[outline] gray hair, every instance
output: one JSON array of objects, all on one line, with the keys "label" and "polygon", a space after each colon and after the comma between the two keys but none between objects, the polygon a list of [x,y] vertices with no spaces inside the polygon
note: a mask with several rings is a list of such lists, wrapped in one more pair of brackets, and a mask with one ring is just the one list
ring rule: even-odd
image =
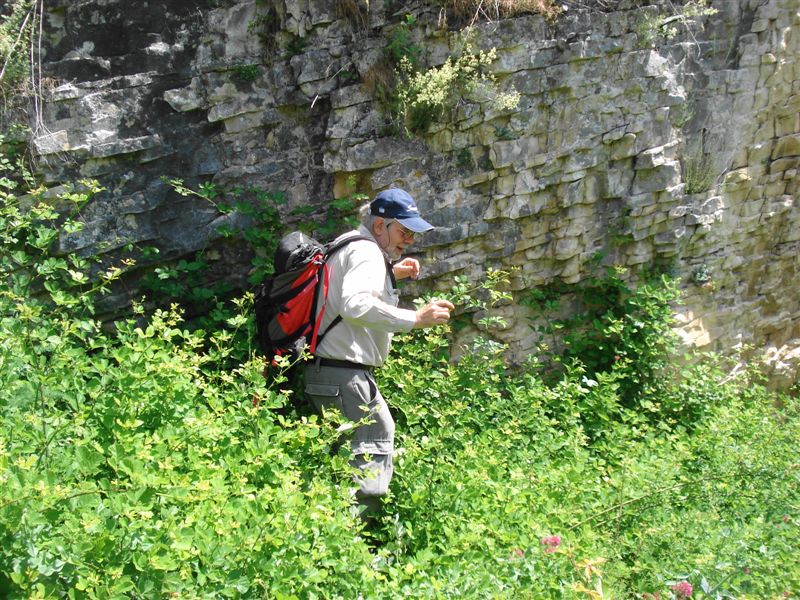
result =
[{"label": "gray hair", "polygon": [[377,215],[372,215],[370,211],[370,203],[368,202],[360,207],[359,212],[361,219],[361,224],[367,229],[371,232],[373,228],[375,222],[378,217]]}]

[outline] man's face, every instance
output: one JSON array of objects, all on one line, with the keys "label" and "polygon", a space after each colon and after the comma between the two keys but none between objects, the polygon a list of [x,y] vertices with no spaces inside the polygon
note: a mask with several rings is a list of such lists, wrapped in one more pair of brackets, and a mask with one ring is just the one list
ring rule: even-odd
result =
[{"label": "man's face", "polygon": [[379,246],[384,250],[392,261],[397,260],[401,257],[407,247],[413,243],[415,238],[415,233],[403,226],[400,222],[389,219],[378,219],[375,224],[374,233]]}]

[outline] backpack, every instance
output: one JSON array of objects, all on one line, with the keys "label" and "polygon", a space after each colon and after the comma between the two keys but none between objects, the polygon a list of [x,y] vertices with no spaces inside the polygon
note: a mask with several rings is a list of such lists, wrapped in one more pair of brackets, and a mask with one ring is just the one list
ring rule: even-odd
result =
[{"label": "backpack", "polygon": [[[323,333],[319,331],[327,299],[329,271],[326,263],[334,253],[352,241],[370,239],[360,235],[352,235],[325,245],[299,231],[293,231],[281,239],[276,250],[274,260],[275,273],[258,287],[254,296],[254,305],[257,339],[261,351],[274,365],[276,356],[287,356],[293,361],[300,357],[305,346],[312,355],[323,338],[342,318],[339,314]],[[322,306],[317,315],[317,307],[321,296]]]}]

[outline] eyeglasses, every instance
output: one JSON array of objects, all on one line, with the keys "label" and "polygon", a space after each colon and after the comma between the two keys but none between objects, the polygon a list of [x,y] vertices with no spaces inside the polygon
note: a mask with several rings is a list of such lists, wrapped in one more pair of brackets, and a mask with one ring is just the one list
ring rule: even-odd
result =
[{"label": "eyeglasses", "polygon": [[387,229],[390,224],[395,224],[400,233],[404,239],[410,242],[414,241],[416,236],[416,232],[414,232],[405,227],[396,220],[391,220],[391,222],[387,224]]}]

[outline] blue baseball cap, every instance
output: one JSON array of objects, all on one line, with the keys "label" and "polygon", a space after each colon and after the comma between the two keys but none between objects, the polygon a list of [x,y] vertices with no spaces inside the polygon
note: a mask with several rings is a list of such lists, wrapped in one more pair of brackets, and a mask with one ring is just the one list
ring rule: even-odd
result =
[{"label": "blue baseball cap", "polygon": [[374,198],[370,205],[370,213],[373,215],[396,220],[410,230],[416,233],[423,233],[431,230],[435,227],[420,217],[419,209],[411,196],[404,190],[397,188],[392,188],[381,192]]}]

